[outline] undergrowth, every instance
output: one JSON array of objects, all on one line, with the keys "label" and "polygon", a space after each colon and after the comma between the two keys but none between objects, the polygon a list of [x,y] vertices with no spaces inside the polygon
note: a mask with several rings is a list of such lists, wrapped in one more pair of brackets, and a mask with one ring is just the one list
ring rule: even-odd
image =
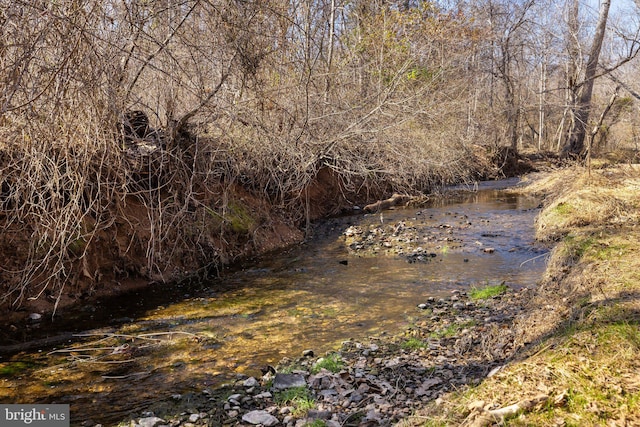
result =
[{"label": "undergrowth", "polygon": [[311,369],[311,373],[315,374],[319,372],[324,369],[330,372],[336,373],[340,371],[344,365],[344,364],[340,355],[336,353],[333,353],[321,358],[320,358],[312,365]]}]

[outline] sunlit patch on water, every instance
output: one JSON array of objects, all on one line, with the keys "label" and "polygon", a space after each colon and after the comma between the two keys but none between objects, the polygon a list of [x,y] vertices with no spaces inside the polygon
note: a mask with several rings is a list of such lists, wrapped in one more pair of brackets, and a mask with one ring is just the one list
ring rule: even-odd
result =
[{"label": "sunlit patch on water", "polygon": [[[276,363],[285,357],[298,357],[304,349],[312,348],[319,354],[336,347],[344,340],[400,330],[409,324],[418,304],[430,296],[445,296],[455,289],[466,289],[473,285],[504,283],[512,287],[533,286],[544,269],[544,249],[535,246],[533,224],[538,201],[490,190],[466,195],[423,209],[384,211],[381,219],[379,214],[336,219],[326,223],[314,242],[273,257],[249,268],[191,289],[143,293],[125,297],[107,307],[113,318],[131,318],[128,322],[114,326],[92,324],[79,318],[75,325],[77,331],[92,329],[82,340],[52,349],[20,354],[0,360],[0,400],[4,402],[54,402],[71,404],[73,424],[90,419],[97,423],[109,423],[145,406],[150,400],[169,398],[173,394],[216,386],[240,373],[256,375],[263,366]],[[410,244],[436,255],[426,260],[410,262],[391,247],[363,253],[348,250],[343,233],[349,227],[370,228],[402,221],[410,223],[422,240]],[[441,238],[451,228],[451,241]],[[484,253],[484,247],[494,248],[493,253]]]}]

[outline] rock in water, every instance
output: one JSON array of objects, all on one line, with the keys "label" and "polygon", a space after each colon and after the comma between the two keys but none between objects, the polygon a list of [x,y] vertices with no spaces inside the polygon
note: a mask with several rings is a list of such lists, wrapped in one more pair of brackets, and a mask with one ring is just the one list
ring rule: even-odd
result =
[{"label": "rock in water", "polygon": [[263,410],[255,410],[249,412],[242,416],[242,421],[255,425],[259,424],[265,426],[273,426],[279,423],[278,419],[267,412]]},{"label": "rock in water", "polygon": [[160,418],[153,416],[139,419],[136,425],[140,427],[153,427],[159,424],[160,423],[164,423],[164,420]]}]

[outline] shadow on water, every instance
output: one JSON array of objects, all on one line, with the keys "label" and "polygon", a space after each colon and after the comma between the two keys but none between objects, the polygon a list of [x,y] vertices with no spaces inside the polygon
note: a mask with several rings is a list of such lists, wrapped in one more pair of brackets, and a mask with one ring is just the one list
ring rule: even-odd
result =
[{"label": "shadow on water", "polygon": [[[251,267],[226,274],[224,278],[196,285],[147,290],[97,304],[55,327],[75,332],[91,330],[81,341],[70,342],[53,349],[24,352],[0,359],[0,400],[7,403],[44,402],[70,403],[74,425],[88,419],[105,424],[142,408],[151,401],[188,391],[197,391],[224,383],[238,373],[256,375],[264,365],[276,363],[285,357],[298,357],[304,349],[311,348],[319,354],[337,347],[343,340],[399,331],[411,323],[417,304],[430,296],[443,296],[455,289],[466,289],[472,286],[505,282],[512,287],[534,286],[544,269],[544,248],[535,246],[533,223],[539,201],[490,188],[434,201],[429,207],[418,209],[401,209],[374,214],[337,218],[316,225],[314,241],[254,263]],[[365,253],[348,249],[343,232],[354,225],[366,230],[400,222],[408,223],[416,241],[404,246],[404,252],[374,244]],[[413,262],[405,251],[423,247],[433,251],[426,261]]]}]

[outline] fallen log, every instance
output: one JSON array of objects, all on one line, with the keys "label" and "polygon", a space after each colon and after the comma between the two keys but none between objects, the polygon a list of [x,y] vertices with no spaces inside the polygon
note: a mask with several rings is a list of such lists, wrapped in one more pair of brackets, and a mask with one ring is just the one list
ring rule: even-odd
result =
[{"label": "fallen log", "polygon": [[413,198],[411,196],[398,194],[396,193],[389,198],[384,200],[380,200],[372,204],[366,205],[363,209],[364,212],[369,213],[373,213],[382,211],[401,204],[405,204]]}]

